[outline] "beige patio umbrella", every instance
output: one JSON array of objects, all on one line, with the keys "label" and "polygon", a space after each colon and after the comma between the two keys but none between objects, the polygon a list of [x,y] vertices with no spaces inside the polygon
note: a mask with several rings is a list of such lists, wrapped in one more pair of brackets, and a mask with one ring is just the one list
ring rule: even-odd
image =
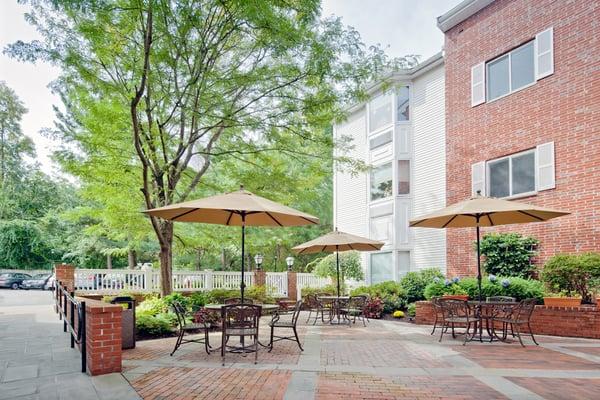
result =
[{"label": "beige patio umbrella", "polygon": [[477,263],[479,299],[481,302],[481,276],[480,253],[480,227],[535,222],[540,222],[570,214],[568,212],[540,207],[528,204],[477,195],[470,199],[456,203],[438,211],[422,216],[410,221],[409,227],[442,228],[453,228],[476,227],[477,243]]},{"label": "beige patio umbrella", "polygon": [[339,252],[351,250],[364,251],[371,251],[380,250],[385,243],[342,232],[336,230],[317,238],[294,247],[293,250],[300,254],[305,254],[323,252],[336,252],[337,295],[339,298],[340,294],[339,263]]},{"label": "beige patio umbrella", "polygon": [[242,185],[239,191],[170,205],[144,211],[147,214],[169,220],[184,222],[193,222],[226,225],[241,226],[242,230],[242,238],[241,299],[244,300],[245,226],[297,226],[319,224],[318,218],[259,196],[244,190]]}]

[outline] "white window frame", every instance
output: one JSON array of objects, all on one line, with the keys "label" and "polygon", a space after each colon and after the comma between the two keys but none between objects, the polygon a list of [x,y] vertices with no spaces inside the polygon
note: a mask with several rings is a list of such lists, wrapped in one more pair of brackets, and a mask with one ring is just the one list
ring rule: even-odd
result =
[{"label": "white window frame", "polygon": [[[536,46],[535,39],[532,39],[519,46],[493,59],[486,62],[484,66],[485,80],[485,94],[486,102],[490,103],[532,86],[537,82],[536,76],[537,66],[537,61],[535,52]],[[517,89],[512,89],[512,61],[511,54],[516,51],[526,46],[531,43],[532,44],[533,50],[533,81],[530,83]],[[508,77],[509,91],[505,94],[493,99],[489,99],[488,90],[488,86],[490,78],[490,74],[488,72],[488,65],[504,57],[508,57]]]},{"label": "white window frame", "polygon": [[396,173],[394,163],[394,159],[386,159],[385,161],[381,161],[376,164],[371,166],[372,170],[382,166],[386,164],[391,164],[392,178],[392,193],[390,196],[377,199],[373,200],[371,196],[371,171],[369,171],[368,176],[368,204],[377,204],[392,200],[394,197],[395,193],[394,191],[397,185],[394,183],[394,179],[396,179]]},{"label": "white window frame", "polygon": [[[396,96],[394,92],[385,91],[387,92],[380,92],[375,95],[371,97],[367,103],[366,112],[367,110],[367,133],[369,138],[385,131],[392,128],[396,121],[395,112],[396,100]],[[371,105],[374,99],[379,97],[389,97],[391,106],[391,123],[386,124],[381,127],[371,131]]]},{"label": "white window frame", "polygon": [[[408,84],[404,84],[396,86],[396,90],[394,91],[393,102],[393,120],[395,125],[411,125],[413,117],[412,99],[413,101],[412,85]],[[397,114],[398,90],[402,87],[408,87],[408,93],[409,111],[408,120],[399,120]]]},{"label": "white window frame", "polygon": [[[492,164],[508,159],[509,170],[508,174],[509,178],[509,196],[502,197],[502,199],[513,199],[532,196],[538,194],[538,173],[536,148],[530,149],[491,160],[486,161],[486,191],[491,197],[491,181],[490,164]],[[512,194],[513,189],[512,162],[512,158],[531,153],[534,155],[534,185],[535,189],[532,191],[516,194]]]}]

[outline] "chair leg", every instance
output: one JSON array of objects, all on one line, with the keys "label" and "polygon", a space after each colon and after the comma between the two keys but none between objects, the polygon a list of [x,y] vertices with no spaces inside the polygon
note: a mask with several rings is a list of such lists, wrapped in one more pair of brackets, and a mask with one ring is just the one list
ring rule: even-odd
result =
[{"label": "chair leg", "polygon": [[209,342],[209,338],[208,329],[205,329],[205,350],[208,355],[210,355],[210,347],[211,349]]},{"label": "chair leg", "polygon": [[441,331],[439,341],[440,343],[442,340],[443,335],[444,333],[444,329],[445,323],[446,322],[442,321],[442,327],[441,325],[442,329],[439,331]]},{"label": "chair leg", "polygon": [[296,340],[297,344],[301,351],[303,351],[303,349],[300,343],[296,328],[295,326],[293,329],[293,330]]},{"label": "chair leg", "polygon": [[181,329],[177,338],[175,346],[173,350],[170,354],[170,356],[174,356],[173,355],[177,350],[180,346],[182,341],[184,331],[182,330]]},{"label": "chair leg", "polygon": [[254,351],[255,355],[254,364],[257,364],[258,346],[258,335],[255,335],[254,338]]},{"label": "chair leg", "polygon": [[221,354],[222,362],[222,366],[226,365],[225,364],[225,349],[226,343],[227,343],[225,334],[223,334],[222,339]]},{"label": "chair leg", "polygon": [[309,309],[309,312],[308,317],[306,321],[307,324],[310,320],[310,318],[312,313],[312,309]]},{"label": "chair leg", "polygon": [[534,343],[539,346],[539,344],[536,340],[534,336],[533,332],[530,325],[530,324],[529,320],[527,323],[530,334],[531,337]]},{"label": "chair leg", "polygon": [[455,340],[456,337],[455,332],[455,325],[453,322],[451,325],[452,336]]},{"label": "chair leg", "polygon": [[271,327],[270,334],[270,341],[269,348],[268,352],[271,352],[273,348],[274,331],[274,327]]},{"label": "chair leg", "polygon": [[525,346],[522,340],[519,328],[519,327],[518,323],[515,328],[517,337],[522,347],[526,347]]},{"label": "chair leg", "polygon": [[436,314],[433,327],[432,332],[429,334],[432,335],[434,334],[437,327],[438,321],[438,319],[437,314]]}]

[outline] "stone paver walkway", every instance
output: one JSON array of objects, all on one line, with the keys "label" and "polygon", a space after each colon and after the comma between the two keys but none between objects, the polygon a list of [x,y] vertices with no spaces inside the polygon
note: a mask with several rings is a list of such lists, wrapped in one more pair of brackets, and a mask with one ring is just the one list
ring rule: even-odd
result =
[{"label": "stone paver walkway", "polygon": [[[372,321],[367,327],[319,326],[306,325],[301,317],[300,335],[305,351],[301,353],[294,342],[278,342],[271,354],[261,350],[256,366],[252,356],[228,355],[226,367],[222,367],[219,354],[206,355],[201,345],[185,345],[172,357],[168,356],[176,339],[167,339],[139,342],[136,349],[124,352],[125,377],[144,399],[284,399],[288,400],[333,399],[536,399],[600,399],[600,341],[539,336],[540,347],[528,341],[526,349],[517,344],[471,342],[462,347],[460,339],[454,340],[448,335],[440,344],[430,333],[430,328],[389,321]],[[219,333],[211,334],[211,343],[216,346],[219,342]],[[260,338],[267,340],[267,330],[263,327]]]},{"label": "stone paver walkway", "polygon": [[62,323],[52,309],[52,300],[50,292],[36,291],[17,291],[0,289],[0,399],[28,400],[32,399],[65,400],[117,400],[140,399],[139,395],[135,392],[121,374],[111,374],[93,378],[81,372],[81,360],[79,351],[70,347],[68,335],[63,332]]}]

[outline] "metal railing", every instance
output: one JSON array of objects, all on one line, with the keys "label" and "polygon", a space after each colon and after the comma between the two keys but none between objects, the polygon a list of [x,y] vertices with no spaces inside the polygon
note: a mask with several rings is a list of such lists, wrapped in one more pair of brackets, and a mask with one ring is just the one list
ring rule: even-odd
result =
[{"label": "metal railing", "polygon": [[64,332],[68,332],[70,336],[70,345],[72,349],[77,345],[81,353],[81,372],[85,373],[87,368],[86,361],[87,354],[86,347],[86,305],[85,301],[76,301],[74,292],[69,292],[66,286],[62,286],[62,282],[56,282],[54,290],[55,304],[55,310],[59,315],[59,319],[63,320],[63,328]]}]

